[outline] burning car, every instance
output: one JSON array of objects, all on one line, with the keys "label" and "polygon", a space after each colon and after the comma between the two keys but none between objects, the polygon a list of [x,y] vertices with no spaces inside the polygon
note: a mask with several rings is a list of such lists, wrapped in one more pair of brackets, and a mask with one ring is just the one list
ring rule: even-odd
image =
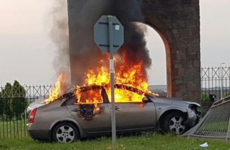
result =
[{"label": "burning car", "polygon": [[[111,92],[108,86],[96,85],[89,86],[77,87],[70,90],[58,98],[45,104],[35,107],[30,111],[29,118],[29,122],[27,125],[27,130],[32,138],[38,140],[46,140],[67,143],[75,141],[82,138],[105,135],[111,134],[111,105],[109,97]],[[200,118],[200,105],[196,103],[161,97],[149,92],[150,93],[145,92],[127,85],[115,84],[115,101],[116,125],[117,133],[135,132],[144,131],[160,130],[165,133],[172,132],[176,134],[181,134],[197,124]],[[123,96],[121,97],[121,92]]]}]

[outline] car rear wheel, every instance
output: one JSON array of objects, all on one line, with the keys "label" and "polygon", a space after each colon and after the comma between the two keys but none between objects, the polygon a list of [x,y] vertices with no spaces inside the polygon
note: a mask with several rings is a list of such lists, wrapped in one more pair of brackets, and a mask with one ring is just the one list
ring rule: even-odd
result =
[{"label": "car rear wheel", "polygon": [[162,127],[161,127],[164,133],[173,133],[178,135],[183,134],[186,130],[187,129],[185,123],[184,125],[185,119],[185,118],[183,114],[178,112],[174,112],[170,114],[169,114],[163,118],[163,120]]},{"label": "car rear wheel", "polygon": [[60,123],[55,126],[52,133],[52,138],[55,142],[66,143],[70,143],[76,141],[78,138],[79,140],[79,134],[77,129],[76,126],[71,123],[65,122],[61,123]]}]

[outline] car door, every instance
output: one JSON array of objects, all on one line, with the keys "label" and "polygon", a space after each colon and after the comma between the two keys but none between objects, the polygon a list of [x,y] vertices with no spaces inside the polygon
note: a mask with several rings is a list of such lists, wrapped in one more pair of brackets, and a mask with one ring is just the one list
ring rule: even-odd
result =
[{"label": "car door", "polygon": [[95,93],[95,91],[101,96],[97,96],[97,101],[95,98],[94,101],[99,103],[92,103],[88,102],[82,103],[76,103],[72,105],[68,105],[67,107],[72,115],[78,123],[82,129],[83,128],[86,132],[90,133],[103,132],[110,131],[111,129],[111,123],[110,110],[108,106],[110,104],[106,103],[103,103],[102,97],[100,91],[101,93],[101,90],[94,90],[94,93],[90,90],[83,94],[82,97],[86,98],[88,94],[88,97],[92,98],[91,94],[96,94]]},{"label": "car door", "polygon": [[156,124],[156,113],[155,106],[153,102],[132,102],[134,103],[128,102],[130,103],[117,103],[115,104],[116,120],[116,124],[117,130],[121,130],[132,129],[136,130],[141,129],[147,129],[154,128],[154,127]]}]

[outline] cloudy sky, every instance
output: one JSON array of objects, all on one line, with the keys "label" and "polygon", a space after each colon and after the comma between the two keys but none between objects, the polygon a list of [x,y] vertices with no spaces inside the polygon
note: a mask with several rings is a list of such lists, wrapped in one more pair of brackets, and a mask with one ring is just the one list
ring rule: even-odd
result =
[{"label": "cloudy sky", "polygon": [[[17,79],[21,84],[34,85],[53,84],[57,77],[53,65],[57,47],[55,45],[49,36],[49,32],[51,27],[51,22],[49,21],[51,18],[50,12],[53,7],[53,0],[0,0],[0,86],[4,86],[6,82],[12,82]],[[201,18],[201,61],[202,67],[209,66],[218,66],[224,62],[226,66],[230,66],[230,17],[230,0],[200,0]],[[162,84],[166,84],[166,65],[164,45],[158,34],[153,29],[149,28],[146,39],[147,39],[147,46],[149,47],[151,56],[153,63],[151,70],[149,70],[149,83],[155,85]]]}]

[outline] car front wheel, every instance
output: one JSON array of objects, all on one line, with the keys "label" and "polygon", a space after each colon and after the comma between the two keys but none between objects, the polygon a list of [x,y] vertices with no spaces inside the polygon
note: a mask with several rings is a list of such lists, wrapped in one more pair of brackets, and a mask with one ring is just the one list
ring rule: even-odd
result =
[{"label": "car front wheel", "polygon": [[78,138],[79,140],[79,134],[77,128],[72,123],[64,122],[62,123],[60,123],[54,127],[52,134],[52,138],[55,142],[66,143],[71,143],[77,140]]},{"label": "car front wheel", "polygon": [[168,114],[168,115],[164,117],[161,129],[166,133],[174,133],[178,135],[183,134],[186,130],[187,129],[185,123],[184,125],[185,119],[185,118],[183,114],[178,112],[174,112],[170,114]]}]

